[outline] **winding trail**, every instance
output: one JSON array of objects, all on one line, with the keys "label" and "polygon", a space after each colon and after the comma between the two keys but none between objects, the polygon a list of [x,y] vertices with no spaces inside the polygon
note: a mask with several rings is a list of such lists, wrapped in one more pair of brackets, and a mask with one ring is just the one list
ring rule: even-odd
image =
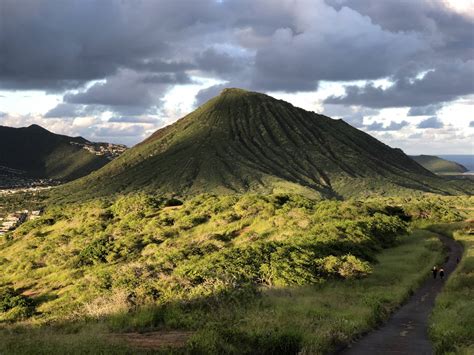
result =
[{"label": "winding trail", "polygon": [[358,341],[350,345],[338,354],[370,355],[401,354],[426,355],[434,353],[431,342],[428,336],[428,320],[434,306],[436,296],[441,291],[446,280],[457,266],[457,258],[461,259],[463,252],[461,244],[450,238],[438,234],[438,236],[445,247],[449,248],[448,257],[448,261],[444,264],[445,276],[444,281],[439,278],[435,279],[431,277],[424,282],[401,308],[397,310],[385,324],[378,329],[369,333]]}]

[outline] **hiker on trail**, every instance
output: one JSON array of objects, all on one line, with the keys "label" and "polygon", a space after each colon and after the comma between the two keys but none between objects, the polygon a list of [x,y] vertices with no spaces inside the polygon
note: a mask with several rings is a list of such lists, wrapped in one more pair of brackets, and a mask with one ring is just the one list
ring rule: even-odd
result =
[{"label": "hiker on trail", "polygon": [[439,271],[440,278],[443,279],[444,277],[444,270],[442,267]]},{"label": "hiker on trail", "polygon": [[434,266],[432,269],[433,278],[436,279],[438,271],[437,266]]}]

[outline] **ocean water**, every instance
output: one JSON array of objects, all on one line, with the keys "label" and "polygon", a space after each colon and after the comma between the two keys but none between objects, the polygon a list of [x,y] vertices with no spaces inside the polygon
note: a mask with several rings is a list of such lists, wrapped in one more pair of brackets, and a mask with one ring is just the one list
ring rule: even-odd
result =
[{"label": "ocean water", "polygon": [[438,155],[439,157],[456,162],[466,167],[471,173],[474,172],[474,155]]}]

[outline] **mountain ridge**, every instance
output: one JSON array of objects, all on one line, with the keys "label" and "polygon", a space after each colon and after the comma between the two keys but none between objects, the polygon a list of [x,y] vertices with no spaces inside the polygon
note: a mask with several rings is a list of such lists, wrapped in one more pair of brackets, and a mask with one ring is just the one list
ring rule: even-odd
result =
[{"label": "mountain ridge", "polygon": [[464,166],[456,162],[433,155],[418,155],[416,156],[409,156],[413,159],[418,163],[434,173],[440,174],[461,173],[461,174],[466,172],[469,170]]},{"label": "mountain ridge", "polygon": [[440,193],[450,193],[445,190],[443,181],[404,154],[401,150],[392,148],[341,120],[337,120],[295,107],[289,103],[263,94],[232,88],[224,90],[218,95],[174,123],[157,131],[104,168],[69,186],[70,190],[87,190],[94,195],[133,191],[143,189],[172,194],[262,192],[288,191],[314,194],[324,197],[338,197],[352,195],[354,188],[374,192],[386,192],[393,189],[416,190]]},{"label": "mountain ridge", "polygon": [[0,173],[0,185],[15,185],[17,181],[23,181],[29,184],[34,183],[35,179],[42,179],[60,181],[69,181],[86,175],[104,166],[110,161],[110,157],[87,149],[96,145],[82,137],[72,137],[54,133],[38,125],[34,124],[27,127],[13,128],[15,127],[0,126],[0,165],[3,169]]}]

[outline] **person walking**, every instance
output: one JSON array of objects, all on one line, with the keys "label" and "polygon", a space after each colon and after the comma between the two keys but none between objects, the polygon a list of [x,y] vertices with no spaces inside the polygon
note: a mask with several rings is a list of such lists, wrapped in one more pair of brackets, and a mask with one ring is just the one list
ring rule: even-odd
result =
[{"label": "person walking", "polygon": [[433,278],[436,279],[438,271],[437,266],[433,266],[432,270]]},{"label": "person walking", "polygon": [[444,279],[444,274],[445,276],[444,270],[442,267],[439,271],[439,275],[441,279]]}]

